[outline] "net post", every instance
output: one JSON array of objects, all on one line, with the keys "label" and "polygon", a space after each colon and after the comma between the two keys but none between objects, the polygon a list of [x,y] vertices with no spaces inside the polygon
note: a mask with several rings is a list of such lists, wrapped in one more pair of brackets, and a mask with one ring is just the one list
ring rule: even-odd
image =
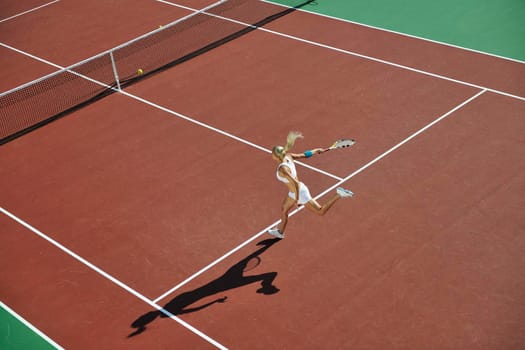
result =
[{"label": "net post", "polygon": [[113,71],[115,79],[117,86],[117,88],[120,92],[121,88],[120,84],[117,70],[113,54],[113,51],[110,51],[110,55],[112,66]]}]

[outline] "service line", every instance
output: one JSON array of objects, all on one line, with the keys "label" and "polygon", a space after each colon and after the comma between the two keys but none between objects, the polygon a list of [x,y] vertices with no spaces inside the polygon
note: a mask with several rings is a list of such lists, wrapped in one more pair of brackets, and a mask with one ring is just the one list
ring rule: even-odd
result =
[{"label": "service line", "polygon": [[[425,126],[375,158],[346,177],[342,179],[335,184],[313,198],[317,199],[340,186],[351,178],[355,176],[374,164],[417,136],[449,116],[456,111],[474,100],[487,91],[486,88],[456,106],[430,123]],[[192,280],[219,263],[254,240],[267,232],[267,230],[278,224],[281,220],[278,220],[265,228],[247,240],[192,275],[155,299],[154,302],[157,303]],[[302,206],[292,211],[289,215],[290,218],[305,207]]]}]

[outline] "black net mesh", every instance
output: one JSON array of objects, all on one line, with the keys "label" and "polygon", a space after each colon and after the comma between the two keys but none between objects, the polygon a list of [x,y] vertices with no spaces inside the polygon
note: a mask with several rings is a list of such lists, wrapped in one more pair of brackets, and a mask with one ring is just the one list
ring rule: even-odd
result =
[{"label": "black net mesh", "polygon": [[[215,6],[168,25],[138,39],[129,42],[109,52],[49,75],[36,81],[0,95],[0,145],[60,117],[73,110],[96,100],[117,90],[116,74],[118,75],[120,87],[124,87],[148,75],[183,62],[234,39],[278,18],[311,1],[297,0],[280,1],[285,7],[259,0],[227,0]],[[116,71],[113,68],[111,55],[113,55]],[[143,70],[143,75],[136,74],[139,68]]]}]

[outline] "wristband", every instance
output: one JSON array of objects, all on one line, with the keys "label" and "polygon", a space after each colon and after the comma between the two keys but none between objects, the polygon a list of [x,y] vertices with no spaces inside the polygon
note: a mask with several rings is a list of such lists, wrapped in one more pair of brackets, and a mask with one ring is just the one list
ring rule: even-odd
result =
[{"label": "wristband", "polygon": [[308,158],[312,156],[313,154],[314,153],[310,150],[308,150],[304,152],[305,157]]}]

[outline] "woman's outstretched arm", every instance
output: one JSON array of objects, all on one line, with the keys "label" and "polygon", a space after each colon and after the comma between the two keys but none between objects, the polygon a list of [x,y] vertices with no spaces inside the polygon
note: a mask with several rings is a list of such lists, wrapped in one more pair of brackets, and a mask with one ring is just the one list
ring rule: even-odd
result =
[{"label": "woman's outstretched arm", "polygon": [[290,156],[294,159],[296,159],[309,158],[315,154],[320,154],[325,152],[329,149],[321,148],[315,148],[315,149],[304,151],[306,152],[300,153],[289,153]]}]

